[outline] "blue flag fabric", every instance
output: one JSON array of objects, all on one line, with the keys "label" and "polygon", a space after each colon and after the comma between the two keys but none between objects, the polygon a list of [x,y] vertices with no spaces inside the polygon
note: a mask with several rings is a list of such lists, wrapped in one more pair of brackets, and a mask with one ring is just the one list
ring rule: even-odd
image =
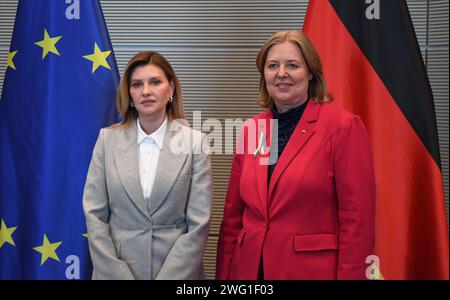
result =
[{"label": "blue flag fabric", "polygon": [[89,279],[92,271],[89,255],[85,221],[82,206],[82,194],[93,147],[100,129],[114,122],[116,117],[114,101],[119,78],[117,67],[108,33],[99,1],[89,0],[58,1],[48,0],[19,0],[0,106],[0,279]]}]

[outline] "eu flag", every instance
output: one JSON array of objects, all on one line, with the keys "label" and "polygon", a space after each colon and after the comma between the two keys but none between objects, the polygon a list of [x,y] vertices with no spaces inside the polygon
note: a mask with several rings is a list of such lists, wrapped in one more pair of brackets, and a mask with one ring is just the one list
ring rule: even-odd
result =
[{"label": "eu flag", "polygon": [[85,222],[82,206],[82,194],[93,147],[100,129],[114,122],[116,115],[114,101],[119,76],[108,33],[99,1],[85,0],[56,1],[52,0],[19,0],[0,105],[0,279],[89,279],[92,271],[89,255]]}]

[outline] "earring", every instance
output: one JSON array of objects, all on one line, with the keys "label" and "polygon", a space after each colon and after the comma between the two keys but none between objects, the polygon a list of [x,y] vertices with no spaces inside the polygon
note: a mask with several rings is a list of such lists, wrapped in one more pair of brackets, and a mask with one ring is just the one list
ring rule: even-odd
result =
[{"label": "earring", "polygon": [[173,103],[173,96],[172,96],[168,99],[170,104],[172,101]]},{"label": "earring", "polygon": [[132,102],[130,103],[131,107],[134,107],[134,103]]}]

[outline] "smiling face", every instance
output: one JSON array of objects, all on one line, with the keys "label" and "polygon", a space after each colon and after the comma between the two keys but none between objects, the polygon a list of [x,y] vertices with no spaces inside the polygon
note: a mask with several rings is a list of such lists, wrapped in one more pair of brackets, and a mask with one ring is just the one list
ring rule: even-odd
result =
[{"label": "smiling face", "polygon": [[312,77],[307,66],[304,58],[298,46],[292,42],[287,41],[285,42],[276,44],[271,47],[267,54],[266,61],[264,67],[264,77],[268,93],[273,100],[276,107],[279,112],[284,112],[291,108],[299,105],[305,102],[308,97],[308,93],[309,81]]},{"label": "smiling face", "polygon": [[152,118],[163,119],[166,114],[166,107],[170,97],[172,97],[174,90],[173,83],[168,80],[162,69],[154,65],[149,64],[136,67],[130,77],[130,81],[129,92],[133,103],[138,113],[139,118],[146,118],[150,117]]}]

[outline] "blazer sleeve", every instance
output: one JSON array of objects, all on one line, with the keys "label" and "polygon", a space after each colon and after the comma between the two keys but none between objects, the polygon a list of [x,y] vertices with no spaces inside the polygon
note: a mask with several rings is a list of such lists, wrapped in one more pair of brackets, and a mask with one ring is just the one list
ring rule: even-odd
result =
[{"label": "blazer sleeve", "polygon": [[[212,175],[210,157],[207,141],[205,137],[200,135],[200,141],[195,144],[194,153],[192,156],[192,174],[189,192],[187,200],[186,214],[187,232],[183,234],[176,240],[164,262],[156,278],[157,279],[203,279],[203,256],[207,242],[212,211]],[[202,270],[202,274],[198,274],[198,270]]]},{"label": "blazer sleeve", "polygon": [[127,264],[118,258],[110,233],[110,228],[108,222],[110,213],[105,171],[105,146],[104,142],[105,130],[102,129],[97,140],[93,153],[89,168],[83,195],[83,207],[87,225],[88,233],[88,240],[91,258],[94,268],[93,279],[135,279]]},{"label": "blazer sleeve", "polygon": [[240,178],[241,172],[242,154],[235,154],[233,159],[230,177],[224,210],[223,220],[221,225],[218,242],[216,266],[216,279],[221,280],[228,280],[229,278],[231,261],[233,257],[237,241],[237,236],[242,227],[242,218],[245,206],[240,196]]},{"label": "blazer sleeve", "polygon": [[356,116],[352,116],[336,134],[334,163],[335,181],[338,205],[339,231],[339,251],[337,275],[337,279],[365,279],[365,271],[367,267],[365,261],[367,256],[373,254],[375,227],[375,180],[371,150],[369,139],[362,121]]}]

